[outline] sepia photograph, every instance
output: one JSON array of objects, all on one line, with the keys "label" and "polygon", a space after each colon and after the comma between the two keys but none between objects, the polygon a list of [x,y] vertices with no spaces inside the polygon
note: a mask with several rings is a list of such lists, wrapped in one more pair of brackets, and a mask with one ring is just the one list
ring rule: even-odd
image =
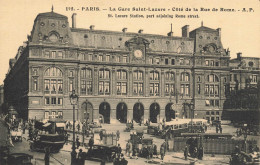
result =
[{"label": "sepia photograph", "polygon": [[76,0],[1,0],[0,5],[0,66],[0,165],[147,165],[151,164],[168,165],[255,165],[260,164],[260,39],[260,0],[254,0],[198,0],[194,1],[188,0]]}]

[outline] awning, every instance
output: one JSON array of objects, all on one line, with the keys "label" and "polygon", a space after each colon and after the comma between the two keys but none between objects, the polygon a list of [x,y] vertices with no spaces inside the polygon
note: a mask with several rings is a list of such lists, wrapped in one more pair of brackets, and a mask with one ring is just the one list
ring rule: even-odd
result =
[{"label": "awning", "polygon": [[51,125],[51,123],[47,123],[43,125],[43,127],[47,127]]},{"label": "awning", "polygon": [[65,127],[65,123],[56,123],[56,127]]}]

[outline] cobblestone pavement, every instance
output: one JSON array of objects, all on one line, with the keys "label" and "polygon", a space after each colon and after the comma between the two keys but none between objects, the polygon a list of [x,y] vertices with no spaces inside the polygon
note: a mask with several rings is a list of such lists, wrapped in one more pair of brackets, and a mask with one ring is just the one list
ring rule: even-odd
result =
[{"label": "cobblestone pavement", "polygon": [[[202,160],[198,160],[192,159],[184,160],[183,153],[167,152],[163,162],[159,158],[155,158],[148,160],[143,158],[133,159],[126,157],[129,165],[133,165],[140,164],[138,165],[155,164],[189,164],[192,162],[196,162],[195,164],[215,165],[228,164],[230,156],[226,155],[215,155],[215,157],[211,157],[211,155],[205,155]],[[27,132],[23,137],[23,142],[14,143],[15,146],[11,148],[11,153],[17,152],[21,152],[30,154],[34,156],[33,165],[44,165],[44,153],[38,152],[33,152],[29,150],[29,144],[27,140]],[[121,146],[123,150],[123,153],[125,153],[125,145],[127,141],[130,137],[130,132],[124,132],[125,127],[126,128],[125,124],[121,124],[117,123],[118,124],[104,124],[102,129],[106,129],[108,133],[115,133],[118,129],[120,132],[120,138],[118,142]],[[68,144],[63,147],[59,153],[52,154],[50,161],[51,164],[66,164],[64,165],[70,164],[70,160],[71,144]],[[153,142],[158,146],[162,144],[164,140],[147,134],[143,134],[145,138],[153,138]],[[236,128],[229,126],[223,125],[223,133],[230,133],[235,134]],[[101,162],[85,160],[85,164],[92,165],[99,165]],[[99,134],[97,132],[94,137],[95,144],[100,144]],[[147,127],[141,126],[136,126],[135,129],[144,129]],[[209,129],[208,128],[208,132],[214,132],[215,128],[213,127]],[[87,149],[81,146],[77,151],[77,153],[80,148],[84,150],[82,151],[87,151]],[[82,135],[78,135],[81,142],[82,140]],[[88,138],[86,138],[84,142],[88,142]],[[105,163],[109,165],[112,165],[112,163]]]}]

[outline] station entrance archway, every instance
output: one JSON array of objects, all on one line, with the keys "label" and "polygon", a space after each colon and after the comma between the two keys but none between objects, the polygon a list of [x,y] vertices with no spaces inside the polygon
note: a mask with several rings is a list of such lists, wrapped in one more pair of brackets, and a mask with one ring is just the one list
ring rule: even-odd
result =
[{"label": "station entrance archway", "polygon": [[171,121],[171,119],[175,119],[175,112],[172,107],[173,107],[173,103],[168,103],[165,108],[165,112],[166,122]]},{"label": "station entrance archway", "polygon": [[117,120],[118,120],[122,123],[126,123],[127,121],[127,105],[124,103],[122,102],[118,104],[116,110],[116,116]]},{"label": "station entrance archway", "polygon": [[110,123],[110,105],[106,102],[102,102],[99,107],[99,115],[100,113],[103,117],[104,123]]},{"label": "station entrance archway", "polygon": [[88,102],[84,102],[81,107],[81,113],[82,111],[81,115],[81,119],[87,121],[92,121],[93,123],[93,108],[92,104]]},{"label": "station entrance archway", "polygon": [[160,120],[156,119],[158,118],[158,115],[160,115],[160,108],[158,103],[152,103],[150,106],[150,122],[155,123],[156,123]]},{"label": "station entrance archway", "polygon": [[144,115],[144,106],[140,103],[136,103],[133,108],[133,119],[135,122],[140,123],[140,122]]}]

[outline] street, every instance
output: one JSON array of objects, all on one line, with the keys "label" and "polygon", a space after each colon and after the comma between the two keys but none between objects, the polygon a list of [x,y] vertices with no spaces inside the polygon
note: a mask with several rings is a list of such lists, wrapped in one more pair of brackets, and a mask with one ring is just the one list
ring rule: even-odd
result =
[{"label": "street", "polygon": [[[144,158],[132,159],[125,157],[128,161],[128,165],[137,164],[177,164],[189,164],[194,161],[198,164],[210,164],[214,165],[227,164],[229,163],[229,155],[216,155],[213,157],[210,155],[204,155],[203,160],[199,160],[188,157],[188,161],[184,159],[183,153],[170,152],[166,152],[166,155],[163,162],[159,158],[155,158],[148,160]],[[11,153],[16,153],[20,152],[27,153],[33,155],[33,161],[32,161],[34,165],[44,165],[44,153],[40,152],[30,151],[29,142],[27,141],[28,137],[28,131],[25,132],[27,133],[23,135],[23,142],[14,142],[14,147],[11,148]],[[118,142],[121,146],[123,151],[121,152],[125,153],[125,146],[127,141],[130,137],[130,132],[124,132],[125,127],[126,128],[125,124],[116,123],[118,124],[103,124],[102,129],[106,129],[107,133],[115,133],[118,129],[120,132],[120,138]],[[66,164],[64,165],[70,164],[71,156],[70,157],[71,148],[71,144],[65,144],[59,153],[55,153],[51,154],[50,160],[50,164]],[[164,139],[161,139],[145,133],[143,138],[153,138],[153,143],[159,146],[163,143]],[[223,125],[223,133],[228,133],[235,134],[236,128],[227,125]],[[95,132],[94,140],[95,144],[100,144],[99,134]],[[86,159],[85,164],[90,164],[93,165],[101,163],[97,161],[93,161],[87,160]],[[210,127],[207,132],[215,132],[215,127]],[[135,129],[145,129],[145,126],[139,126],[135,125]],[[86,148],[80,147],[77,151],[78,152],[80,148],[84,152],[88,152]],[[79,135],[80,140],[82,143],[82,135]],[[88,138],[84,140],[88,143]],[[105,163],[109,165],[114,163]],[[72,135],[69,137],[72,138]]]}]

